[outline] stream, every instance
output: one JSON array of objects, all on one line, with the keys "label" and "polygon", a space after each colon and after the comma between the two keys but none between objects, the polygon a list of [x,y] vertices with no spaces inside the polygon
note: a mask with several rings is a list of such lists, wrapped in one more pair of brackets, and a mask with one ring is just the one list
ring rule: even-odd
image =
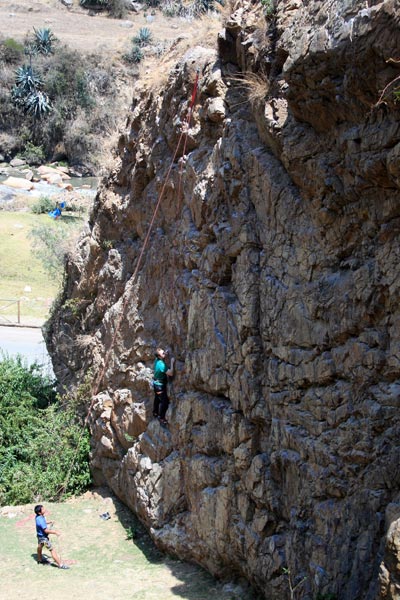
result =
[{"label": "stream", "polygon": [[8,170],[7,174],[0,173],[0,205],[10,203],[14,200],[23,197],[38,198],[45,196],[52,198],[57,198],[62,197],[68,199],[69,195],[73,196],[75,191],[80,193],[78,195],[94,199],[99,181],[99,178],[93,177],[72,177],[65,182],[69,184],[73,187],[73,191],[67,191],[55,184],[48,183],[44,180],[33,183],[34,187],[29,191],[11,187],[2,183],[10,176],[25,179],[24,175],[18,169]]}]

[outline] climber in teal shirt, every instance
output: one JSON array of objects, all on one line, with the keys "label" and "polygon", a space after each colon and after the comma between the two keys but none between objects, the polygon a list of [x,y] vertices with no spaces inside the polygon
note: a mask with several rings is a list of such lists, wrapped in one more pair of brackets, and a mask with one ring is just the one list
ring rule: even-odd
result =
[{"label": "climber in teal shirt", "polygon": [[167,384],[169,376],[173,376],[175,359],[171,357],[171,364],[169,369],[165,361],[166,353],[163,349],[157,347],[154,365],[154,372],[153,383],[154,395],[153,416],[154,416],[160,419],[161,424],[165,425],[168,423],[165,417],[169,404],[169,400],[167,392]]}]

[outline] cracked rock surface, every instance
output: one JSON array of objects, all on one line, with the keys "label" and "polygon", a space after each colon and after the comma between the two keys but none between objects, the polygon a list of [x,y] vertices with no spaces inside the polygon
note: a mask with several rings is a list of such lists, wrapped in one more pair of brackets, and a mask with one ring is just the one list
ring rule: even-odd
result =
[{"label": "cracked rock surface", "polygon": [[[400,398],[400,109],[390,89],[379,103],[382,90],[400,74],[400,8],[397,1],[325,0],[277,0],[275,14],[265,18],[257,7],[241,1],[219,35],[217,51],[196,47],[180,59],[162,90],[136,88],[125,134],[120,138],[118,164],[99,190],[89,224],[75,255],[69,260],[63,298],[48,327],[47,341],[60,382],[70,387],[82,383],[90,368],[97,382],[91,414],[92,466],[96,481],[106,482],[148,527],[160,547],[201,564],[221,577],[243,576],[268,600],[290,599],[288,574],[303,600],[332,595],[341,600],[399,599],[400,569],[400,418],[398,413]],[[168,429],[152,418],[151,371],[156,346],[167,346],[178,361],[171,391]],[[131,280],[161,189],[162,202],[135,281]],[[200,72],[199,89],[187,135],[183,137],[197,68]]]}]

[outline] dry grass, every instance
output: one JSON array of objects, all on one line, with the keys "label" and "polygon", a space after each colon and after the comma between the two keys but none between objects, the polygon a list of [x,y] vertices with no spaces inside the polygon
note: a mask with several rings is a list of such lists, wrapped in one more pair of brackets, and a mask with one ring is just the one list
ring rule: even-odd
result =
[{"label": "dry grass", "polygon": [[247,100],[254,109],[260,102],[264,102],[269,92],[269,82],[264,75],[257,73],[244,73],[236,77],[229,78],[231,82],[244,89],[247,95]]},{"label": "dry grass", "polygon": [[216,48],[218,32],[222,29],[222,20],[219,12],[214,15],[203,16],[190,22],[182,21],[183,25],[180,29],[180,33],[173,39],[165,40],[164,42],[168,48],[166,52],[160,56],[149,56],[141,63],[139,73],[139,78],[146,88],[155,91],[167,83],[170,72],[183,55],[192,48],[198,46],[209,48]]}]

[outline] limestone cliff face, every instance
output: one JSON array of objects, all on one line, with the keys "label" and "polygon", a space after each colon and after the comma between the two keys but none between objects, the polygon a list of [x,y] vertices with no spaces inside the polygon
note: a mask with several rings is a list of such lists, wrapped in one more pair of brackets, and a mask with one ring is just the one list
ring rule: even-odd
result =
[{"label": "limestone cliff face", "polygon": [[[87,231],[68,267],[63,304],[49,326],[48,341],[56,371],[64,385],[76,385],[93,369],[97,393],[90,419],[93,442],[92,466],[97,480],[105,480],[125,503],[138,514],[160,546],[202,564],[216,574],[243,574],[268,600],[289,598],[289,576],[298,598],[335,597],[341,600],[399,598],[400,508],[400,274],[400,110],[390,90],[382,104],[375,106],[384,87],[399,74],[400,40],[400,7],[396,0],[277,0],[275,14],[265,21],[257,7],[240,3],[218,38],[218,51],[194,47],[175,67],[166,86],[154,91],[137,88],[125,135],[120,138],[118,165],[99,191]],[[168,430],[152,418],[151,370],[156,345],[168,346],[178,360],[171,395]],[[200,71],[199,91],[184,153],[180,146],[169,179],[164,179],[186,118],[197,67]],[[129,284],[164,180],[167,186],[136,282]],[[97,380],[106,359],[105,376]]]}]

